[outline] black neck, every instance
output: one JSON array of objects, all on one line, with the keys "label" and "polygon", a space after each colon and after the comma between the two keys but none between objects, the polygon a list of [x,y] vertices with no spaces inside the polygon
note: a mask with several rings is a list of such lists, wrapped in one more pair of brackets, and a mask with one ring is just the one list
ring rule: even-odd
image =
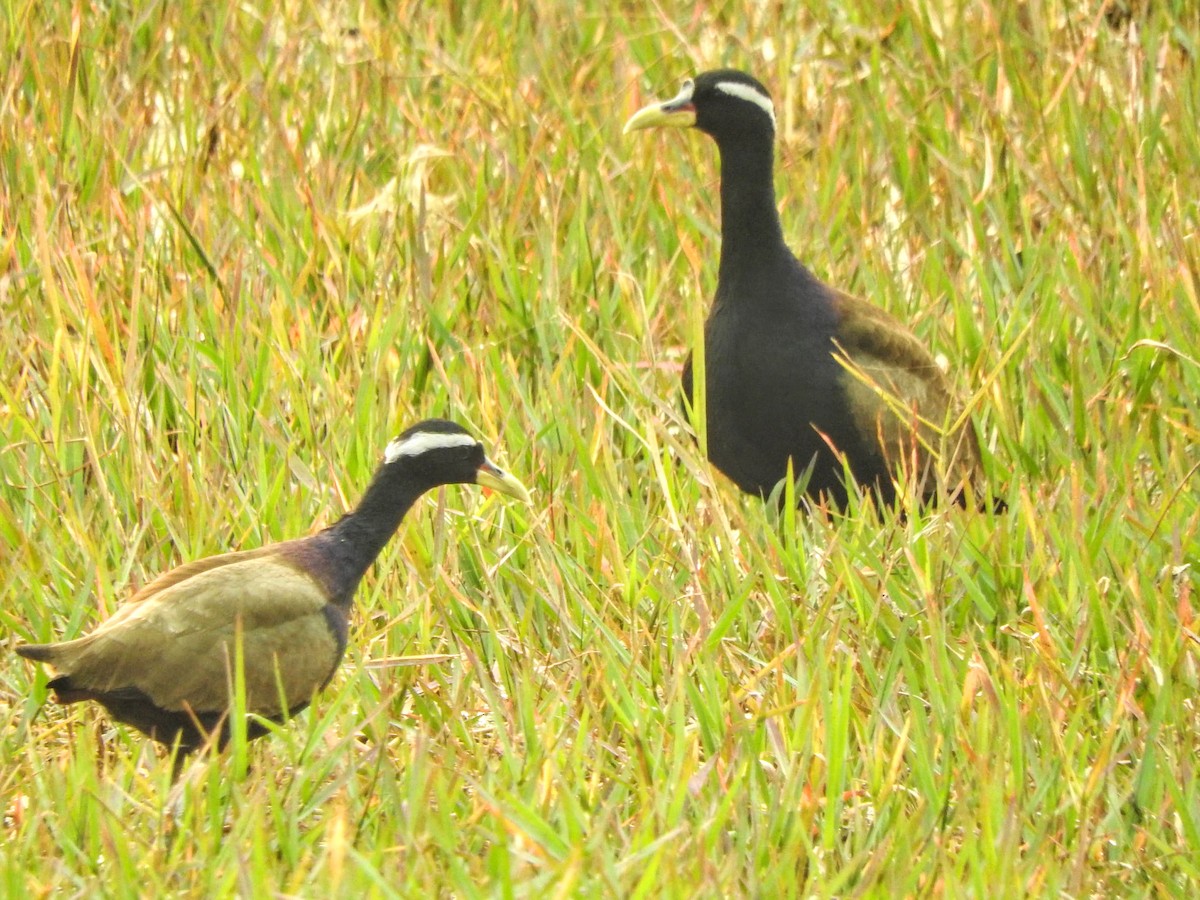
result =
[{"label": "black neck", "polygon": [[429,486],[398,477],[393,472],[390,477],[376,476],[355,509],[314,538],[330,567],[329,586],[332,602],[349,605],[362,577],[395,532],[406,513]]},{"label": "black neck", "polygon": [[721,165],[721,213],[722,235],[719,280],[724,283],[762,277],[763,269],[779,260],[781,251],[785,258],[790,255],[784,243],[781,226],[776,207],[773,180],[773,134],[766,134],[718,141]]}]

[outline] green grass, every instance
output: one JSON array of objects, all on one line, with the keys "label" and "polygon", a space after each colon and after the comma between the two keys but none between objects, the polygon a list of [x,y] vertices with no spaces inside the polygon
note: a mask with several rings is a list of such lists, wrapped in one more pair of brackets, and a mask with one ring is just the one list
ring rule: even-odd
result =
[{"label": "green grass", "polygon": [[[1196,603],[1200,517],[1200,175],[1200,20],[1193,3],[956,2],[716,4],[704,15],[601,4],[40,3],[7,0],[0,20],[0,420],[0,722],[3,890],[20,895],[589,896],[1192,896],[1200,884]],[[696,134],[620,135],[623,120],[651,95],[673,94],[683,76],[722,63],[750,69],[775,90],[782,128],[778,184],[788,240],[819,275],[898,314],[945,357],[984,434],[990,483],[1011,505],[1001,517],[912,510],[907,518],[780,516],[739,494],[704,463],[681,424],[676,397],[679,365],[715,286],[718,219],[715,147]],[[200,766],[174,795],[163,756],[97,710],[47,704],[42,673],[10,652],[13,642],[82,634],[156,572],[190,558],[311,532],[353,503],[391,435],[425,415],[448,415],[474,428],[537,495],[528,509],[462,487],[419,505],[363,584],[347,663],[310,710],[274,735]],[[398,668],[392,657],[442,653],[449,662]]]}]

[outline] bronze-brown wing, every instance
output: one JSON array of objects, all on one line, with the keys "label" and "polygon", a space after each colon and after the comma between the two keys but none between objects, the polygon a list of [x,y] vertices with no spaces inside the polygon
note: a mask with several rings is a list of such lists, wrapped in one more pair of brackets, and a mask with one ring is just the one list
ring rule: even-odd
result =
[{"label": "bronze-brown wing", "polygon": [[281,560],[256,555],[202,571],[161,590],[148,599],[125,606],[86,637],[54,646],[46,657],[78,689],[104,693],[133,688],[164,710],[220,711],[227,708],[234,652],[240,632],[249,710],[269,717],[285,711],[280,701],[281,688],[289,708],[305,703],[329,678],[340,657],[340,648],[325,615],[326,598],[311,577]]},{"label": "bronze-brown wing", "polygon": [[285,544],[276,544],[248,551],[236,551],[209,557],[192,562],[182,564],[157,576],[133,594],[126,602],[135,603],[144,601],[172,586],[209,570],[255,558],[277,554]]},{"label": "bronze-brown wing", "polygon": [[859,431],[876,436],[882,453],[892,466],[917,465],[917,476],[927,494],[933,487],[926,482],[939,459],[953,482],[947,486],[952,490],[975,479],[979,465],[979,450],[976,436],[969,422],[955,431],[953,398],[948,379],[919,339],[884,311],[867,302],[840,292],[834,292],[834,306],[840,318],[836,341],[847,369],[843,384]]}]

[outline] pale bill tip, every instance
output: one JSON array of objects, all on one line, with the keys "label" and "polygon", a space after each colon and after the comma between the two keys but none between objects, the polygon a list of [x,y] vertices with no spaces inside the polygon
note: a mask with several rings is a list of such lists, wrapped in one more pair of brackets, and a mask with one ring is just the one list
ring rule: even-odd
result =
[{"label": "pale bill tip", "polygon": [[511,474],[501,469],[485,457],[485,463],[478,471],[476,479],[477,483],[516,498],[527,504],[532,503],[532,497],[528,490],[521,481]]}]

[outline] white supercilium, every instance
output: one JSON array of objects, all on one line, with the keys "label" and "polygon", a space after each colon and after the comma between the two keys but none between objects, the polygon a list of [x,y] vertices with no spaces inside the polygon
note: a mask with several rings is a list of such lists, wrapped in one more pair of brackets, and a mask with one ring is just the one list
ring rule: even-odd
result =
[{"label": "white supercilium", "polygon": [[753,86],[741,82],[723,81],[715,84],[715,89],[734,97],[748,101],[757,105],[767,114],[771,121],[773,129],[777,125],[772,101]]},{"label": "white supercilium", "polygon": [[477,441],[469,435],[464,433],[418,432],[409,436],[395,439],[388,444],[384,454],[384,461],[390,464],[402,457],[415,457],[434,450],[476,445]]}]

